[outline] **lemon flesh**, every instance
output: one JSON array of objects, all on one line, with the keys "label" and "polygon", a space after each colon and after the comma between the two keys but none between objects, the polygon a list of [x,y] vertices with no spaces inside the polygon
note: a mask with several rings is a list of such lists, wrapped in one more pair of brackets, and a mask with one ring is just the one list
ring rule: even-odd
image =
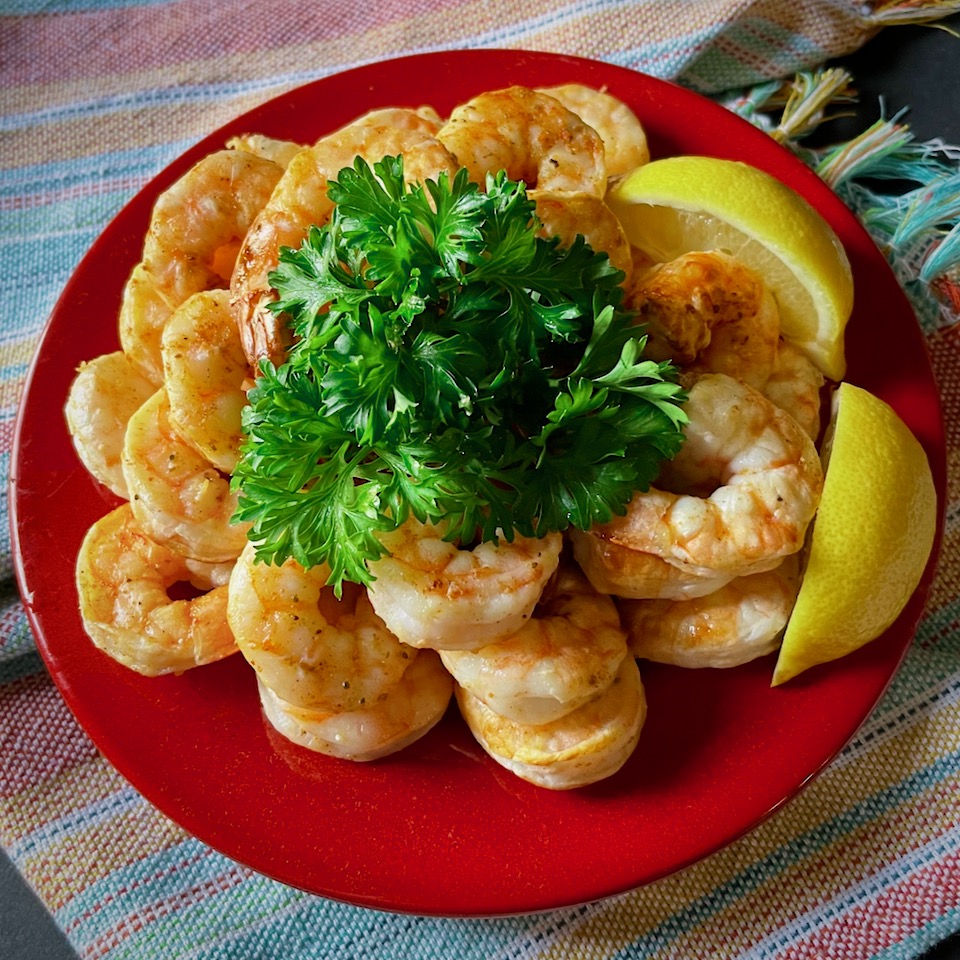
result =
[{"label": "lemon flesh", "polygon": [[793,190],[765,172],[741,162],[689,155],[654,160],[625,175],[607,193],[607,203],[622,223],[630,243],[656,262],[665,262],[692,251],[720,249],[732,254],[761,275],[776,297],[783,336],[801,348],[827,377],[840,381],[845,371],[844,330],[853,306],[853,282],[849,261],[837,236],[821,215]]},{"label": "lemon flesh", "polygon": [[879,636],[895,621],[919,583],[935,539],[937,511],[936,491],[924,449],[906,425],[886,403],[862,388],[843,382],[834,395],[832,420],[825,445],[827,468],[821,501],[812,531],[806,567],[795,607],[784,635],[772,682],[780,685],[810,667],[842,657]]}]

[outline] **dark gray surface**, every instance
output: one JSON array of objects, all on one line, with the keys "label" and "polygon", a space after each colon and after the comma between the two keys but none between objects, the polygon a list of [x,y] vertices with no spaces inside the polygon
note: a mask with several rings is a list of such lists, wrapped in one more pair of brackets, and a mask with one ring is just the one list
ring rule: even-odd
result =
[{"label": "dark gray surface", "polygon": [[[886,29],[855,54],[840,61],[853,74],[860,98],[855,117],[834,121],[820,133],[820,140],[842,139],[860,131],[882,115],[890,117],[905,106],[910,108],[904,118],[920,141],[938,137],[960,146],[960,40],[939,29],[906,26]],[[0,960],[74,960],[78,958],[44,908],[0,850]],[[960,960],[960,938],[954,938],[931,951],[927,960]],[[960,15],[944,21],[960,31]],[[884,97],[884,110],[880,105],[880,97]]]}]

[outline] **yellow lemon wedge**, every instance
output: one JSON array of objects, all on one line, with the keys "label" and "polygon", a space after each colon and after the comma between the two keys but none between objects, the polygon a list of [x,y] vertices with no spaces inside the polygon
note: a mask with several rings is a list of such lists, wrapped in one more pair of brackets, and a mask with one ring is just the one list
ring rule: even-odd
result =
[{"label": "yellow lemon wedge", "polygon": [[810,539],[806,567],[794,610],[786,627],[772,682],[774,686],[784,683],[810,667],[842,657],[879,636],[897,618],[920,581],[934,543],[937,513],[936,493],[928,460],[918,440],[889,405],[868,391],[844,382],[834,395],[831,421],[824,444],[826,472],[822,496]]},{"label": "yellow lemon wedge", "polygon": [[829,379],[841,380],[845,371],[844,330],[853,306],[853,282],[849,261],[837,236],[820,214],[801,196],[769,174],[742,162],[692,155],[658,159],[635,169],[615,183],[607,194],[607,202],[623,226],[630,243],[656,262],[665,262],[692,251],[721,249],[735,256],[762,276],[777,299],[783,336],[801,348]]}]

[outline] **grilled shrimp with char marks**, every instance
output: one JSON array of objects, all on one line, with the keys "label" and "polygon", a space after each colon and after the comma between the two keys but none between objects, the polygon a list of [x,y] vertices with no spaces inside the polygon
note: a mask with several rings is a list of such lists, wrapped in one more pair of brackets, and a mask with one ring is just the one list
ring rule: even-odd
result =
[{"label": "grilled shrimp with char marks", "polygon": [[672,361],[682,367],[727,374],[760,389],[773,372],[780,333],[780,318],[774,297],[760,276],[734,257],[719,250],[689,253],[638,274],[628,293],[627,306],[637,312],[637,323],[645,325],[649,336],[647,352],[654,359]]},{"label": "grilled shrimp with char marks", "polygon": [[395,530],[380,535],[388,553],[368,566],[374,578],[368,589],[372,604],[391,630],[410,646],[450,650],[475,649],[515,633],[531,615],[559,561],[562,538],[557,532],[538,539],[517,536],[511,541],[481,542],[470,550],[444,539],[444,527],[421,523],[412,517]]}]

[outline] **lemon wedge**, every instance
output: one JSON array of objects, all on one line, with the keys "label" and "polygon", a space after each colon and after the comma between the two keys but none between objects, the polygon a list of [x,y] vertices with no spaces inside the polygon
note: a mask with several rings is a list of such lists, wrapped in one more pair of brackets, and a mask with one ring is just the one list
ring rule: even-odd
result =
[{"label": "lemon wedge", "polygon": [[783,336],[801,348],[829,379],[841,380],[845,371],[844,330],[853,306],[853,282],[849,262],[840,241],[828,223],[800,195],[765,172],[741,162],[701,156],[686,155],[655,160],[623,176],[607,193],[607,203],[622,223],[630,243],[656,262],[665,262],[691,251],[721,249],[735,256],[762,276],[777,299]]},{"label": "lemon wedge", "polygon": [[826,472],[822,496],[809,543],[809,551],[800,591],[784,635],[772,682],[776,687],[810,667],[842,657],[879,636],[897,618],[920,581],[934,543],[937,513],[936,493],[928,460],[920,443],[895,412],[877,396],[849,383],[842,383],[834,395],[831,421],[824,444]]}]

